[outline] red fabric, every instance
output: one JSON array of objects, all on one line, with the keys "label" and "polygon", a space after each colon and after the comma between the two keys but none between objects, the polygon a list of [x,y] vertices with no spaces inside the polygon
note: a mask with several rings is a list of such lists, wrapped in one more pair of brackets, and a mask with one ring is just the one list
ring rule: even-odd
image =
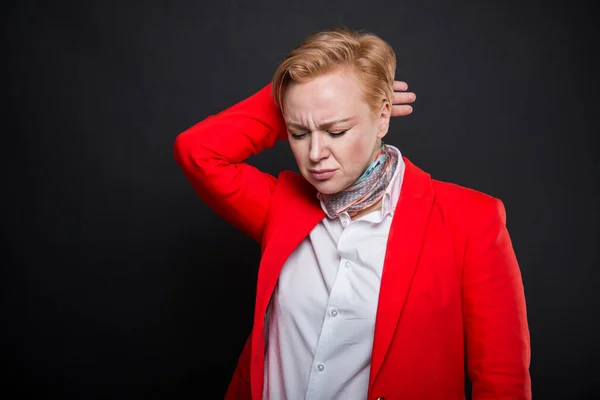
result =
[{"label": "red fabric", "polygon": [[[529,372],[530,346],[523,285],[519,268],[506,227],[505,209],[501,201],[486,194],[434,179],[405,158],[406,168],[402,189],[391,225],[382,277],[375,330],[368,399],[437,400],[464,399],[464,364],[466,359],[473,390],[473,399],[531,399],[531,385]],[[223,218],[259,242],[263,248],[258,276],[253,329],[240,358],[225,399],[258,399],[262,397],[264,355],[264,315],[281,269],[289,255],[325,215],[316,198],[315,189],[298,174],[286,170],[276,178],[243,162],[248,157],[274,145],[275,141],[287,137],[283,119],[271,97],[270,84],[252,96],[216,115],[207,118],[179,135],[175,143],[175,159],[201,198]]]}]

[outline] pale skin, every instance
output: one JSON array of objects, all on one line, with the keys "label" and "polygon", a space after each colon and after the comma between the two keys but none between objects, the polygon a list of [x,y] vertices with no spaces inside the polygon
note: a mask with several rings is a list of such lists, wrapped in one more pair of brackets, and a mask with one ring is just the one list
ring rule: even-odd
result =
[{"label": "pale skin", "polygon": [[[383,100],[380,108],[374,112],[364,100],[359,82],[353,73],[339,70],[327,74],[321,75],[307,82],[301,83],[295,82],[289,85],[284,96],[283,113],[287,125],[290,146],[303,177],[323,194],[334,194],[343,190],[355,181],[363,172],[381,146],[381,140],[388,132],[390,118],[409,115],[413,110],[410,104],[416,100],[416,94],[407,91],[408,87],[404,81],[394,81],[393,86],[394,92],[391,105],[387,100]],[[380,208],[381,201],[353,216],[353,220]],[[332,124],[327,124],[333,121],[339,121]]]}]

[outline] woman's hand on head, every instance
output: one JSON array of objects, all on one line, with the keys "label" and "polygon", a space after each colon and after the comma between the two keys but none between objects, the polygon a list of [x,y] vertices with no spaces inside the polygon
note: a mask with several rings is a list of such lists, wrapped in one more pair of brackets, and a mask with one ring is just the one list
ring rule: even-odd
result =
[{"label": "woman's hand on head", "polygon": [[412,92],[407,92],[408,86],[406,82],[400,81],[393,81],[393,88],[394,91],[393,96],[393,101],[391,113],[391,117],[405,116],[411,114],[413,110],[412,106],[410,104],[414,102],[416,98],[416,94]]}]

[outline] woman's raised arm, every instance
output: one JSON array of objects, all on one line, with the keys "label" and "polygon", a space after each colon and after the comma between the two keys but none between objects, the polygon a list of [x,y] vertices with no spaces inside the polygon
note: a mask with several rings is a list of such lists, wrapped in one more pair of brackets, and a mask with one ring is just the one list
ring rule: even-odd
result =
[{"label": "woman's raised arm", "polygon": [[206,118],[178,135],[175,141],[174,150],[175,159],[202,200],[225,220],[260,243],[265,219],[271,195],[276,184],[276,178],[246,163],[247,158],[273,146],[277,138],[287,138],[285,123],[281,114],[270,93],[271,85],[269,84],[258,92],[221,112]]}]

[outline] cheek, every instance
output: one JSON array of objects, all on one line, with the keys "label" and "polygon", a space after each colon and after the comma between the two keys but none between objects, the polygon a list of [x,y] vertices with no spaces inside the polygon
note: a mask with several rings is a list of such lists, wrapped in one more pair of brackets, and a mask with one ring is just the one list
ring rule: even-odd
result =
[{"label": "cheek", "polygon": [[375,142],[372,139],[366,132],[361,132],[350,141],[346,145],[343,152],[343,161],[347,164],[347,168],[351,168],[353,170],[363,170],[365,166],[370,160],[373,150]]}]

